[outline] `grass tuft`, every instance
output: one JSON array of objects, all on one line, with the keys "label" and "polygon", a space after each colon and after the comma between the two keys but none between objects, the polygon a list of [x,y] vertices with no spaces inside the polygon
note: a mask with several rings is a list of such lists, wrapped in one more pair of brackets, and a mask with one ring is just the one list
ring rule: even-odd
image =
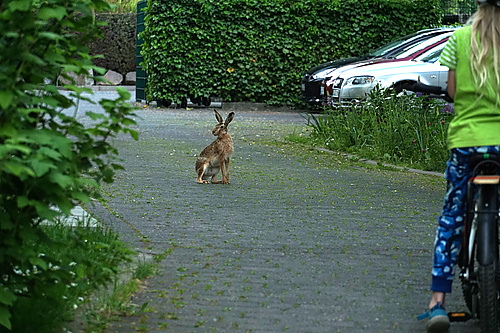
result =
[{"label": "grass tuft", "polygon": [[[451,107],[440,100],[411,96],[398,96],[386,90],[376,90],[371,95],[367,103],[346,108],[327,108],[324,114],[318,115],[308,114],[308,125],[311,129],[311,133],[308,138],[310,144],[342,152],[353,153],[361,157],[373,159],[401,166],[407,166],[424,170],[437,171],[443,171],[449,154],[446,142],[448,126],[454,114],[450,111]],[[293,134],[288,136],[288,140],[299,143],[304,143],[308,140],[304,137]]]}]

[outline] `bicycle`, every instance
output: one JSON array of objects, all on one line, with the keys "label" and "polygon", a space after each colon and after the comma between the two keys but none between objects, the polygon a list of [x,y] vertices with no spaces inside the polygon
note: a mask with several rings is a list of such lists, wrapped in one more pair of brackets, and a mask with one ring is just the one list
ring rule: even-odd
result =
[{"label": "bicycle", "polygon": [[[500,204],[499,200],[500,178],[500,155],[490,154],[476,154],[471,157],[469,168],[473,171],[467,185],[466,206],[466,214],[464,223],[463,242],[458,258],[457,264],[460,269],[459,277],[461,281],[463,295],[467,307],[470,312],[449,312],[448,316],[452,322],[465,321],[478,318],[482,333],[499,332],[500,316],[500,282],[499,243],[499,212]],[[446,91],[439,87],[419,83],[404,87],[408,90],[423,93],[429,98],[442,98],[451,101]]]},{"label": "bicycle", "polygon": [[459,276],[462,283],[463,295],[470,314],[458,313],[452,313],[450,319],[464,318],[479,318],[482,332],[498,332],[499,325],[500,287],[498,223],[499,208],[500,156],[491,154],[479,154],[472,157],[471,161],[472,175],[468,182],[467,195],[467,208],[464,229],[464,241],[459,255],[458,266],[462,269]]}]

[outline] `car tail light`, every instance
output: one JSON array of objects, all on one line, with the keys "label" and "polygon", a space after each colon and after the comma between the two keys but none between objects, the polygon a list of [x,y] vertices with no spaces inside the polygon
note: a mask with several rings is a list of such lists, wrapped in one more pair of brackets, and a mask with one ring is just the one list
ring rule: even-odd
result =
[{"label": "car tail light", "polygon": [[333,91],[333,85],[329,83],[331,83],[330,78],[324,78],[326,79],[322,81],[321,86],[323,94],[327,96],[331,96],[331,95]]}]

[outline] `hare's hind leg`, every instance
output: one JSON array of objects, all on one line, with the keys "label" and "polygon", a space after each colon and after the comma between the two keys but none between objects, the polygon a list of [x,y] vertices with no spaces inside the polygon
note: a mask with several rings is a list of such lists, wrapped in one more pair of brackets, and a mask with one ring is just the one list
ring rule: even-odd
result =
[{"label": "hare's hind leg", "polygon": [[207,184],[210,182],[207,180],[203,178],[205,177],[203,177],[207,167],[208,167],[209,163],[208,162],[199,166],[196,171],[197,171],[198,176],[196,182],[202,184]]},{"label": "hare's hind leg", "polygon": [[211,183],[214,184],[218,184],[222,182],[217,180],[216,180],[219,170],[218,170],[212,175],[211,179]]},{"label": "hare's hind leg", "polygon": [[229,162],[230,162],[229,158],[222,163],[221,168],[223,176],[222,183],[224,184],[228,184],[230,183],[229,174]]}]

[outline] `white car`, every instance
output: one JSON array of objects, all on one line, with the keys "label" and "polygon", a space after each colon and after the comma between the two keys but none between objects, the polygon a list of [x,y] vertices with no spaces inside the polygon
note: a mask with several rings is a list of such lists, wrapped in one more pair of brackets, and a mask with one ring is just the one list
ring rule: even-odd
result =
[{"label": "white car", "polygon": [[340,105],[351,102],[354,100],[362,101],[367,99],[371,91],[377,86],[381,88],[394,88],[397,94],[402,91],[405,85],[420,82],[428,85],[439,86],[446,90],[448,68],[439,64],[439,57],[446,43],[442,43],[428,50],[419,56],[412,60],[395,62],[389,62],[369,64],[350,68],[339,72],[333,83],[332,92],[327,100],[330,105]]}]

